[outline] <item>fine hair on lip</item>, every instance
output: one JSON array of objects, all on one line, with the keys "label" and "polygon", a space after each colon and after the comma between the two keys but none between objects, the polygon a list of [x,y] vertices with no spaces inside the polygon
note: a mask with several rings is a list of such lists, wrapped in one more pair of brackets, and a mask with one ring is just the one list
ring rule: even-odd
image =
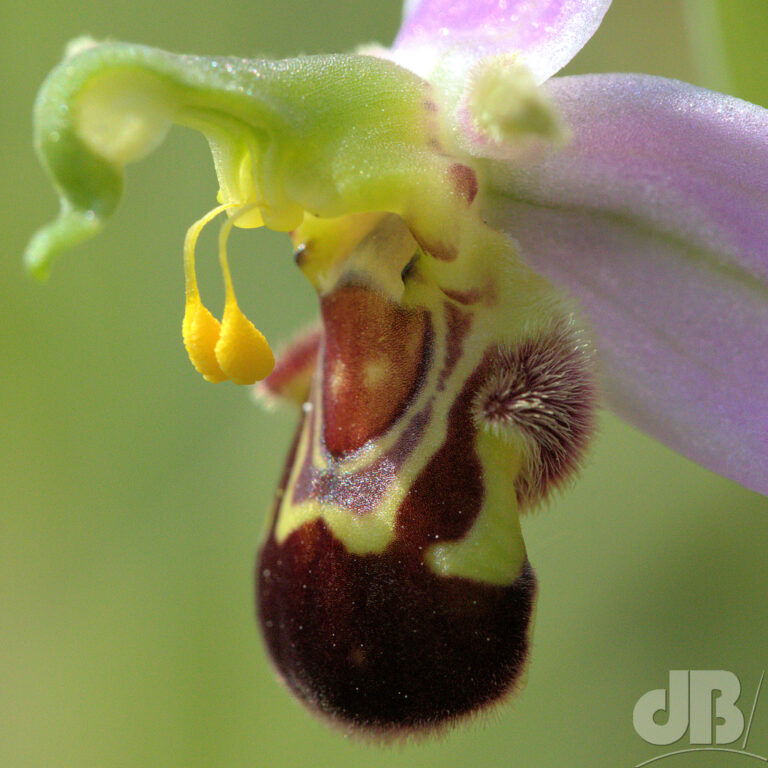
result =
[{"label": "fine hair on lip", "polygon": [[527,457],[515,485],[520,507],[531,508],[546,498],[552,490],[558,488],[578,470],[595,427],[596,384],[594,378],[591,347],[571,319],[559,321],[548,331],[535,334],[513,346],[499,346],[486,381],[476,397],[474,406],[476,424],[491,430],[510,440],[522,440],[525,444]]}]

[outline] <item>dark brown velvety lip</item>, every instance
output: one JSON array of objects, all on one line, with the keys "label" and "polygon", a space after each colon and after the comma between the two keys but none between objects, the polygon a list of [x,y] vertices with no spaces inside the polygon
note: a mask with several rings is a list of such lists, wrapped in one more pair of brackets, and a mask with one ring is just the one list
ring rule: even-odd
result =
[{"label": "dark brown velvety lip", "polygon": [[425,554],[436,541],[459,540],[473,527],[484,497],[483,468],[474,448],[473,402],[493,360],[489,354],[467,380],[448,413],[445,440],[413,482],[398,511],[393,541],[380,553],[359,555],[349,552],[320,519],[303,524],[279,544],[272,530],[261,553],[256,575],[260,621],[270,656],[286,684],[311,708],[346,725],[384,734],[431,729],[491,704],[513,688],[524,667],[528,649],[528,630],[537,589],[534,574],[527,561],[516,580],[507,586],[433,573],[425,563]]},{"label": "dark brown velvety lip", "polygon": [[334,537],[322,521],[312,521],[295,530],[281,545],[271,535],[262,550],[256,574],[260,622],[269,653],[282,679],[305,704],[347,726],[359,727],[384,734],[433,728],[489,705],[513,689],[524,667],[528,649],[528,629],[536,594],[536,579],[527,561],[519,578],[507,586],[497,586],[455,577],[438,577],[429,570],[415,549],[396,541],[382,555],[353,555]]}]

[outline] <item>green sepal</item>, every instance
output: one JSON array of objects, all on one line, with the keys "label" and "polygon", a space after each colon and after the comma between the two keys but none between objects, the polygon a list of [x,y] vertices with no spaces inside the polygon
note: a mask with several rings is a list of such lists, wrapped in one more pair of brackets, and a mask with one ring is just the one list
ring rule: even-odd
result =
[{"label": "green sepal", "polygon": [[35,112],[35,147],[61,198],[61,216],[34,236],[24,259],[31,273],[45,275],[54,255],[94,235],[113,212],[121,196],[123,167],[156,149],[173,122],[202,130],[210,141],[224,201],[259,206],[266,224],[276,229],[293,229],[306,211],[322,218],[373,210],[405,214],[420,207],[429,210],[428,199],[445,196],[441,189],[446,163],[430,144],[433,117],[426,105],[428,86],[413,74],[388,61],[363,55],[312,56],[280,61],[215,58],[178,55],[138,45],[114,43],[89,45],[64,61],[49,75],[38,96]]}]

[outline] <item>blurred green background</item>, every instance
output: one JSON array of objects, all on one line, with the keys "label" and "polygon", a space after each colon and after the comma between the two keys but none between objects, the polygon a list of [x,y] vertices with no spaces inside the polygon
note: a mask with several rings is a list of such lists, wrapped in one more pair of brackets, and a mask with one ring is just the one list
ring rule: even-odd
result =
[{"label": "blurred green background", "polygon": [[[354,0],[96,1],[5,0],[0,28],[1,227],[8,238],[0,265],[0,762],[3,768],[347,766],[632,766],[663,751],[645,744],[632,729],[632,708],[642,692],[666,685],[668,669],[729,669],[741,676],[748,711],[760,672],[768,663],[767,571],[768,513],[766,499],[718,478],[605,414],[588,465],[573,489],[523,524],[531,560],[540,577],[540,602],[527,689],[500,709],[437,739],[389,749],[350,740],[310,717],[273,678],[253,618],[252,572],[254,553],[293,427],[291,413],[266,414],[253,405],[246,390],[207,384],[190,368],[180,340],[182,297],[181,243],[188,224],[211,207],[217,187],[204,139],[178,129],[150,162],[130,168],[124,203],[104,234],[58,263],[48,284],[34,284],[21,273],[21,254],[30,232],[56,213],[56,200],[32,153],[30,119],[36,89],[70,39],[86,32],[197,53],[274,56],[349,49],[361,41],[391,41],[400,20],[397,0],[364,5]],[[615,0],[603,26],[568,71],[639,71],[676,77],[736,93],[768,106],[765,54],[768,8],[765,0]],[[292,264],[288,242],[272,232],[236,232],[231,241],[233,268],[243,308],[274,343],[312,319],[315,298]],[[219,282],[210,233],[200,243],[201,280],[215,307]],[[748,744],[754,752],[768,754],[768,699],[764,693]],[[702,754],[668,759],[669,766],[740,766],[744,757]]]}]

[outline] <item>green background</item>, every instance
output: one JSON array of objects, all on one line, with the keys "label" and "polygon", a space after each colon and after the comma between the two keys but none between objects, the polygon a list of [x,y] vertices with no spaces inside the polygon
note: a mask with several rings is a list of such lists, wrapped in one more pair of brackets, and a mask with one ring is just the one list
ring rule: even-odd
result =
[{"label": "green background", "polygon": [[[666,685],[668,669],[729,669],[741,676],[744,710],[749,710],[761,669],[768,666],[766,544],[768,536],[767,500],[701,469],[606,414],[588,464],[574,487],[523,524],[529,553],[540,580],[539,612],[526,690],[500,708],[437,738],[390,748],[353,741],[309,716],[274,679],[253,622],[253,554],[293,427],[293,414],[260,411],[242,388],[207,384],[190,368],[180,340],[182,305],[181,245],[186,227],[214,204],[216,184],[204,139],[178,130],[149,162],[129,169],[126,200],[103,235],[60,261],[47,285],[32,284],[21,272],[21,254],[29,234],[56,212],[56,201],[31,149],[30,118],[35,91],[69,39],[85,32],[197,53],[274,56],[349,49],[361,41],[391,41],[400,19],[396,0],[367,5],[354,0],[168,1],[5,0],[0,27],[0,171],[3,248],[0,269],[0,764],[6,768],[345,766],[631,766],[664,751],[643,743],[632,728],[632,706],[643,692]],[[663,0],[616,0],[603,26],[568,71],[640,71],[681,78],[748,97],[768,107],[765,67],[766,0],[723,0],[721,39],[714,2]],[[286,339],[314,316],[314,296],[293,265],[287,241],[271,232],[236,232],[231,241],[233,268],[242,306],[271,341]],[[200,241],[201,282],[214,309],[221,299],[211,232]],[[768,755],[768,691],[757,707],[749,747]],[[706,754],[664,760],[669,766],[725,766],[745,764],[745,757]]]}]

